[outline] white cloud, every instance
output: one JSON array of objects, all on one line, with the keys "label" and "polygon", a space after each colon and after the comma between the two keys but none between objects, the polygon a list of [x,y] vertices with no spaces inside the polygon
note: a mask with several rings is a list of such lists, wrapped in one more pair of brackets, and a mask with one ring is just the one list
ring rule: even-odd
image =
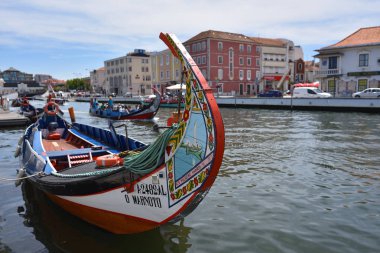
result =
[{"label": "white cloud", "polygon": [[160,32],[173,32],[183,41],[201,32],[209,29],[241,33],[250,36],[256,36],[274,38],[285,38],[293,40],[295,44],[303,46],[317,45],[326,46],[341,40],[361,27],[374,26],[379,25],[380,9],[380,0],[334,0],[305,1],[293,0],[284,1],[280,0],[265,1],[251,0],[178,0],[174,1],[166,0],[107,0],[62,0],[58,1],[44,0],[0,0],[0,15],[1,19],[0,32],[0,45],[11,47],[57,48],[66,47],[96,51],[96,50],[115,54],[126,53],[135,48],[143,48],[149,51],[165,49],[164,45],[158,38]]},{"label": "white cloud", "polygon": [[204,30],[211,29],[241,33],[248,35],[274,38],[279,37],[291,39],[297,44],[322,44],[341,39],[363,26],[377,25],[380,7],[380,1],[365,1],[343,0],[333,1],[321,0],[317,2],[313,1],[284,1],[280,0],[270,1],[247,1],[241,0],[229,1],[225,0],[213,1],[196,0],[190,1],[182,0],[172,1],[166,0],[134,1],[116,0],[112,1],[96,0],[70,0],[62,1],[40,0],[22,0],[16,2],[7,0],[0,4],[0,14],[3,24],[0,28],[0,32],[11,32],[18,36],[50,38],[55,41],[100,45],[119,48],[136,47],[146,39],[150,43],[153,39],[157,39],[160,31],[174,32],[181,38],[185,40]]}]

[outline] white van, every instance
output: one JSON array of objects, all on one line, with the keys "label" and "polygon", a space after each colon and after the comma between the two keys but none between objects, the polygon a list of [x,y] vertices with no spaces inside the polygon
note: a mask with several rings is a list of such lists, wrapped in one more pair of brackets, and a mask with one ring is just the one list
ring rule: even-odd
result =
[{"label": "white van", "polygon": [[333,96],[330,93],[324,92],[319,89],[315,87],[295,87],[293,91],[293,98],[329,98]]}]

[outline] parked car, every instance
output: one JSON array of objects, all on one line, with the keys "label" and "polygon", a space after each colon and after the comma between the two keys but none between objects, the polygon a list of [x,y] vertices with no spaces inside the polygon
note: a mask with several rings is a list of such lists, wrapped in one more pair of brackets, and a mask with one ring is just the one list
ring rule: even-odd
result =
[{"label": "parked car", "polygon": [[324,92],[318,88],[314,87],[295,87],[293,91],[293,97],[296,98],[329,98],[333,96],[330,93]]},{"label": "parked car", "polygon": [[369,88],[362,91],[354,93],[352,95],[353,98],[380,98],[380,88]]},{"label": "parked car", "polygon": [[267,91],[263,93],[259,93],[258,96],[259,97],[281,97],[283,96],[281,91],[277,90],[271,90]]}]

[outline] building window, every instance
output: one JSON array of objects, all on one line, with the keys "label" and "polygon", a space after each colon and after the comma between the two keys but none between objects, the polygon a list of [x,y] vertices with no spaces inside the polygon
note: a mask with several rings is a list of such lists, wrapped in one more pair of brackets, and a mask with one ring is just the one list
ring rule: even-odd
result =
[{"label": "building window", "polygon": [[247,58],[247,65],[250,66],[251,66],[251,58]]},{"label": "building window", "polygon": [[196,52],[196,44],[193,44],[192,47],[192,51],[195,52]]},{"label": "building window", "polygon": [[179,75],[179,70],[177,68],[175,72],[177,73],[175,74],[178,79]]},{"label": "building window", "polygon": [[243,65],[244,64],[244,60],[243,57],[239,57],[239,65]]},{"label": "building window", "polygon": [[219,80],[223,80],[223,69],[218,69],[218,75],[217,79]]},{"label": "building window", "polygon": [[202,56],[202,64],[206,64],[206,56]]},{"label": "building window", "polygon": [[239,44],[239,52],[244,52],[244,45],[243,44]]},{"label": "building window", "polygon": [[218,50],[223,50],[223,43],[222,42],[218,42]]},{"label": "building window", "polygon": [[298,63],[298,71],[302,71],[302,63]]},{"label": "building window", "polygon": [[166,55],[166,65],[169,65],[170,57],[170,55]]},{"label": "building window", "polygon": [[234,77],[234,71],[233,73],[234,65],[234,52],[233,48],[230,48],[229,51],[229,78],[232,80]]},{"label": "building window", "polygon": [[247,53],[251,53],[252,49],[251,50],[251,45],[247,45]]},{"label": "building window", "polygon": [[201,57],[197,57],[197,64],[200,65],[201,63]]},{"label": "building window", "polygon": [[163,64],[163,56],[161,54],[160,59],[160,66],[164,65]]},{"label": "building window", "polygon": [[206,50],[206,43],[204,40],[202,43],[202,49],[201,47],[202,51]]},{"label": "building window", "polygon": [[128,69],[128,71],[132,71],[132,66],[129,66]]},{"label": "building window", "polygon": [[218,64],[223,64],[223,56],[218,56]]},{"label": "building window", "polygon": [[260,59],[258,58],[256,58],[256,66],[260,66]]},{"label": "building window", "polygon": [[251,80],[251,70],[247,70],[247,80]]},{"label": "building window", "polygon": [[359,67],[366,67],[368,66],[369,58],[369,54],[359,54]]},{"label": "building window", "polygon": [[337,69],[337,56],[332,56],[334,57],[329,57],[329,64],[328,69]]},{"label": "building window", "polygon": [[161,71],[160,74],[160,78],[163,79],[163,71]]},{"label": "building window", "polygon": [[243,84],[240,84],[239,87],[239,94],[242,95],[244,94],[244,88]]},{"label": "building window", "polygon": [[256,80],[259,80],[260,78],[260,71],[256,71]]},{"label": "building window", "polygon": [[357,91],[362,91],[366,89],[367,89],[368,84],[368,80],[366,79],[360,79],[359,78],[358,83]]},{"label": "building window", "polygon": [[166,78],[169,79],[170,78],[169,71],[166,71]]},{"label": "building window", "polygon": [[244,71],[243,70],[239,70],[239,79],[242,80],[244,79]]}]

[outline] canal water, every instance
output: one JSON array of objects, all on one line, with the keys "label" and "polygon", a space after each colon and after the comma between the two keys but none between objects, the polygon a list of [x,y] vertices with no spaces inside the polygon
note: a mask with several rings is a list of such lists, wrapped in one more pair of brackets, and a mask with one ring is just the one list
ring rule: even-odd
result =
[{"label": "canal water", "polygon": [[[223,163],[216,181],[207,196],[194,212],[179,223],[166,225],[149,232],[133,235],[113,235],[86,223],[66,213],[47,199],[43,194],[27,184],[16,188],[13,182],[0,181],[0,252],[198,252],[286,252],[338,252],[345,253],[380,252],[380,114],[266,110],[244,109],[221,109],[226,131],[226,145]],[[20,163],[12,156],[23,129],[0,130],[0,178],[14,178]],[[127,122],[130,135],[149,144],[158,134],[152,130],[153,123],[139,123]],[[75,108],[78,121],[103,127],[107,126],[107,120],[88,116],[88,104],[72,102],[68,105]],[[173,109],[160,108],[156,124],[163,125]],[[68,106],[62,106],[66,116]]]}]

